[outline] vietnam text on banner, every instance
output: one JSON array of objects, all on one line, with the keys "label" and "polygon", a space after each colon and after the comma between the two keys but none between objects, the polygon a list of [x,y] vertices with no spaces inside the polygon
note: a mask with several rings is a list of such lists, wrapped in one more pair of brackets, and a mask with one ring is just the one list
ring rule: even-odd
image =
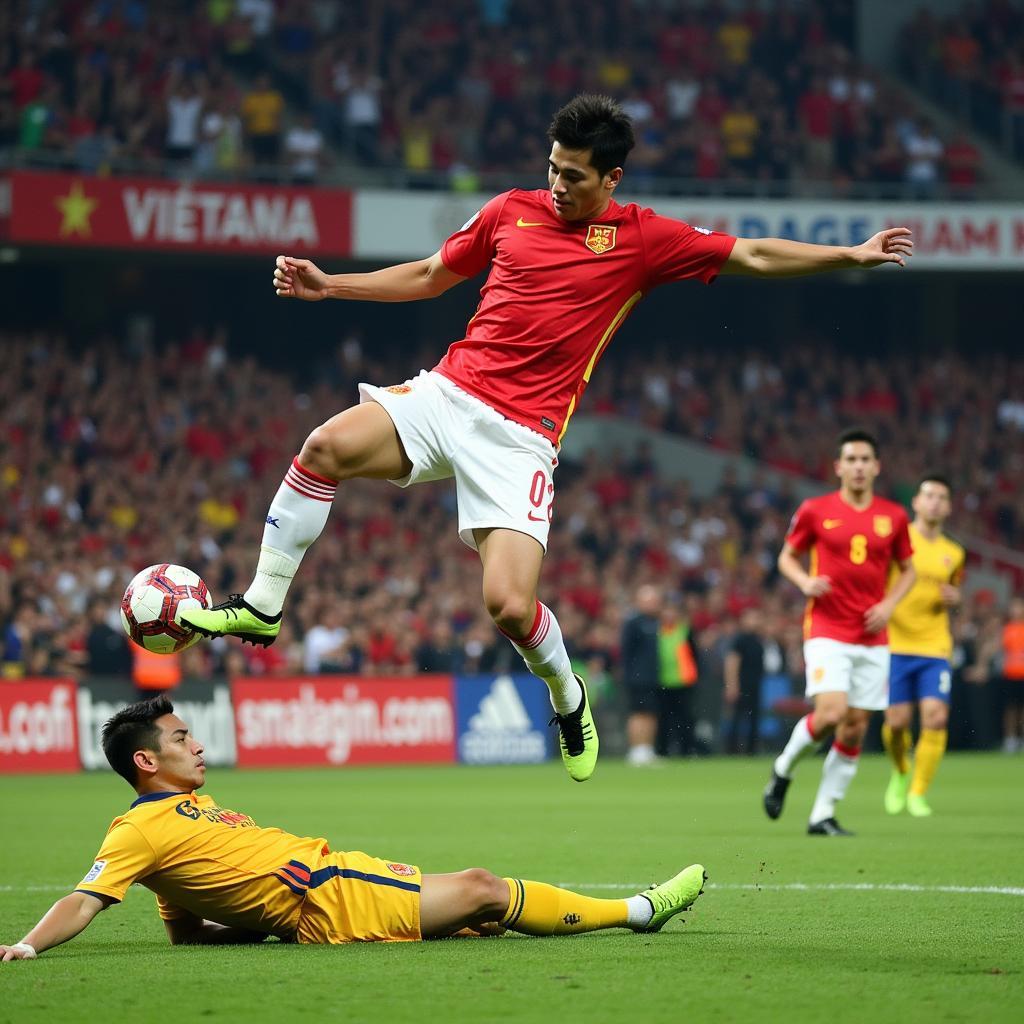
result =
[{"label": "vietnam text on banner", "polygon": [[276,253],[290,249],[306,254],[345,257],[351,252],[351,194],[344,189],[302,188],[197,182],[185,183],[162,179],[100,178],[86,175],[15,171],[7,179],[10,191],[9,242],[66,246],[126,248],[234,253]]}]

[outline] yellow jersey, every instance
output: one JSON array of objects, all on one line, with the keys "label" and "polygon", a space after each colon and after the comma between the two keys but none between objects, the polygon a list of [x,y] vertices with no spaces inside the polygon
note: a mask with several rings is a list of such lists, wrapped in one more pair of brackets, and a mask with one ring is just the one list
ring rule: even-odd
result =
[{"label": "yellow jersey", "polygon": [[155,893],[161,918],[169,921],[189,914],[230,926],[294,938],[308,889],[317,882],[316,873],[330,849],[324,838],[301,838],[278,829],[259,827],[250,816],[219,807],[212,797],[193,793],[163,792],[141,795],[125,814],[113,820],[93,865],[76,890],[121,901],[130,885],[137,881]]},{"label": "yellow jersey", "polygon": [[940,586],[944,584],[959,586],[962,580],[966,553],[962,546],[941,533],[933,540],[926,539],[911,523],[909,530],[913,548],[912,562],[917,578],[910,591],[896,607],[888,626],[890,650],[894,654],[950,659],[953,647],[948,609],[942,602]]}]

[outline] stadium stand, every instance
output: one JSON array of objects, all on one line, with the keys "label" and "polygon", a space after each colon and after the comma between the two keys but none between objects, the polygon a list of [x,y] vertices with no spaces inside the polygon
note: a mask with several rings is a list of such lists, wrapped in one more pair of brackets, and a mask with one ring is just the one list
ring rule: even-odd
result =
[{"label": "stadium stand", "polygon": [[901,68],[907,78],[963,121],[971,124],[997,141],[1018,160],[1024,160],[1024,7],[1016,0],[987,0],[983,3],[965,3],[953,16],[941,17],[927,7],[919,7],[903,28],[899,47]]},{"label": "stadium stand", "polygon": [[377,174],[413,187],[473,188],[520,181],[545,166],[544,131],[551,113],[580,89],[607,91],[621,99],[637,124],[638,146],[631,159],[631,187],[665,192],[784,195],[816,190],[847,195],[922,197],[974,191],[981,174],[981,157],[967,138],[940,139],[906,99],[854,56],[851,5],[819,2],[763,7],[655,5],[629,0],[580,20],[539,0],[493,3],[459,0],[438,9],[392,0],[360,5],[258,2],[158,5],[57,2],[34,4],[12,3],[0,47],[0,143],[24,163],[99,171],[122,169],[189,176],[255,176],[311,182],[329,169],[335,180]]}]

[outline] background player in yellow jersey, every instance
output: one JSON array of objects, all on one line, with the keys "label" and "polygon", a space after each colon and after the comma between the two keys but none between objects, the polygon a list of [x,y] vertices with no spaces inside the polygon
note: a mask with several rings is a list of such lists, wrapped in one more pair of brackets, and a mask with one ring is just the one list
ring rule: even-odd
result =
[{"label": "background player in yellow jersey", "polygon": [[618,927],[652,933],[694,903],[707,877],[701,865],[691,865],[667,882],[627,899],[595,899],[539,882],[498,877],[482,869],[424,876],[416,866],[355,853],[332,852],[326,841],[259,826],[247,815],[220,807],[211,797],[196,795],[205,782],[204,750],[164,696],[133,704],[110,719],[103,729],[103,748],[109,762],[135,789],[139,798],[110,827],[91,869],[72,893],[58,901],[18,944],[0,946],[0,962],[28,959],[81,933],[102,910],[122,900],[133,881],[152,890],[172,944],[257,943],[272,934],[287,942],[332,944],[359,941],[404,941],[461,934],[499,934],[506,929],[533,935],[562,935]]},{"label": "background player in yellow jersey", "polygon": [[[951,679],[952,638],[949,621],[949,609],[958,605],[965,558],[964,548],[943,534],[943,526],[951,511],[951,485],[945,477],[933,473],[923,477],[911,504],[916,517],[910,526],[916,582],[904,599],[897,605],[889,624],[891,656],[889,701],[882,738],[895,767],[884,797],[887,813],[898,814],[906,808],[913,816],[924,817],[933,813],[925,796],[946,748]],[[910,773],[910,732],[915,702],[920,706],[920,735],[914,756],[913,777]]]}]

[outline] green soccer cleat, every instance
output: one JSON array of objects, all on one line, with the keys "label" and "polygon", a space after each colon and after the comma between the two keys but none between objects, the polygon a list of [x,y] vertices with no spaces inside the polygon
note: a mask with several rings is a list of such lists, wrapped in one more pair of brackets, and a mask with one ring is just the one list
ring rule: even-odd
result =
[{"label": "green soccer cleat", "polygon": [[228,600],[207,609],[189,609],[181,613],[181,623],[208,638],[223,636],[236,636],[244,642],[267,647],[275,641],[280,630],[282,614],[270,617],[264,615],[246,603],[242,595],[233,593]]},{"label": "green soccer cleat", "polygon": [[556,714],[549,724],[557,723],[559,730],[559,744],[563,762],[570,777],[575,781],[586,781],[594,773],[599,751],[599,739],[592,715],[585,682],[578,674],[574,676],[580,684],[583,694],[578,710],[565,715]]},{"label": "green soccer cleat", "polygon": [[653,914],[647,925],[635,928],[635,931],[647,933],[658,932],[672,918],[689,909],[703,892],[708,876],[702,864],[694,864],[684,869],[672,878],[641,893],[652,904]]},{"label": "green soccer cleat", "polygon": [[901,814],[907,805],[907,794],[910,778],[910,772],[901,773],[894,769],[891,776],[885,792],[884,803],[886,812],[891,815]]},{"label": "green soccer cleat", "polygon": [[911,816],[920,818],[932,816],[933,812],[930,806],[923,795],[909,794],[907,798],[907,809]]}]

